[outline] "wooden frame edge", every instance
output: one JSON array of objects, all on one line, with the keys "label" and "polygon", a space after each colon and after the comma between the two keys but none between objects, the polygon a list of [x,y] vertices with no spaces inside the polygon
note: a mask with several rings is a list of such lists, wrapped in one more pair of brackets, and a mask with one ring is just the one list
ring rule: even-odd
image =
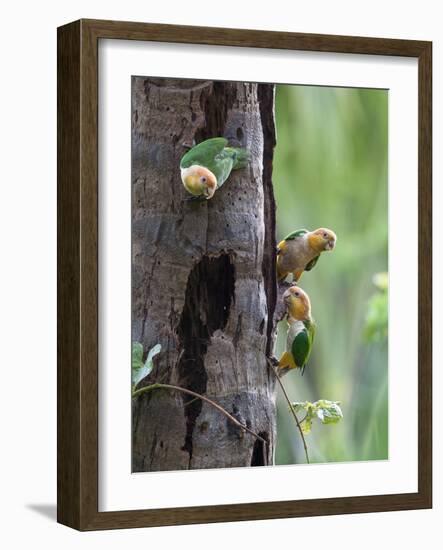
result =
[{"label": "wooden frame edge", "polygon": [[[79,20],[58,28],[58,396],[58,478],[58,521],[79,530],[88,530],[251,520],[428,508],[432,507],[432,429],[431,425],[432,397],[432,269],[432,151],[432,43],[423,41],[290,33],[93,20]],[[419,277],[420,304],[419,377],[419,485],[417,493],[324,499],[110,512],[98,512],[98,481],[97,334],[98,324],[97,280],[98,220],[97,211],[98,141],[97,116],[98,40],[103,38],[301,50],[309,51],[418,57],[419,67],[419,261],[423,267]]]},{"label": "wooden frame edge", "polygon": [[79,210],[80,190],[80,142],[81,136],[80,113],[80,22],[77,21],[58,29],[57,68],[57,254],[58,269],[57,274],[57,518],[59,522],[74,527],[80,526],[79,518],[81,503],[80,480],[80,414],[81,402],[79,398],[80,378],[79,334],[80,312],[79,304],[80,290],[80,250],[79,233],[80,227]]},{"label": "wooden frame edge", "polygon": [[427,504],[426,508],[432,508],[432,42],[426,42],[418,58],[419,111],[418,116],[419,139],[418,146],[418,202],[419,236],[418,265],[423,267],[419,270],[419,335],[418,366],[419,370],[418,383],[419,414],[418,427],[419,492]]}]

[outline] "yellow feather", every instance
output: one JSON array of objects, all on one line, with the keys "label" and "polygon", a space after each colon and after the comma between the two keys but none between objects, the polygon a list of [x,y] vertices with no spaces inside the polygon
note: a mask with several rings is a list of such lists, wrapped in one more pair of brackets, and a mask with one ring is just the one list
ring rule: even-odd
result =
[{"label": "yellow feather", "polygon": [[287,246],[287,242],[284,240],[283,240],[279,243],[278,243],[277,247],[279,251],[284,252]]},{"label": "yellow feather", "polygon": [[278,368],[285,369],[283,368],[288,368],[293,369],[298,367],[295,363],[293,356],[287,351],[285,351],[280,358]]}]

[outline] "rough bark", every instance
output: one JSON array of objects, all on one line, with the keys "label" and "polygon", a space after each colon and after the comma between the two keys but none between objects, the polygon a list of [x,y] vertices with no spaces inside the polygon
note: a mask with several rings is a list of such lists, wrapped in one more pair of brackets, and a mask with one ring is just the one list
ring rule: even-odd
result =
[{"label": "rough bark", "polygon": [[[265,361],[273,346],[276,297],[275,264],[275,209],[271,179],[273,150],[275,143],[273,103],[274,91],[271,85],[133,77],[132,86],[132,126],[133,258],[132,337],[143,344],[146,351],[159,342],[163,351],[155,360],[155,369],[140,386],[158,382],[175,384],[206,395],[270,443],[266,446],[249,434],[238,428],[208,404],[179,393],[157,390],[133,400],[133,471],[151,471],[267,465],[272,463],[276,432],[275,381]],[[225,136],[232,145],[244,146],[252,153],[249,168],[235,172],[209,202],[188,202],[180,179],[179,162],[187,147],[213,136]]]}]

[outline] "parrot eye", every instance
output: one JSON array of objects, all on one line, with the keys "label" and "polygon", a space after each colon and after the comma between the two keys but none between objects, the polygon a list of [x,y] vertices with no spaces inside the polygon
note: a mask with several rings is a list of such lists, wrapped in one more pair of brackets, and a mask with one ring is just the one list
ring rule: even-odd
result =
[{"label": "parrot eye", "polygon": [[200,179],[200,180],[202,183],[206,183],[207,179],[205,176],[202,176]]},{"label": "parrot eye", "polygon": [[328,237],[328,235],[325,231],[325,233],[323,233],[323,237],[326,238]]},{"label": "parrot eye", "polygon": [[300,294],[298,291],[293,294],[297,297],[301,296],[300,295]]}]

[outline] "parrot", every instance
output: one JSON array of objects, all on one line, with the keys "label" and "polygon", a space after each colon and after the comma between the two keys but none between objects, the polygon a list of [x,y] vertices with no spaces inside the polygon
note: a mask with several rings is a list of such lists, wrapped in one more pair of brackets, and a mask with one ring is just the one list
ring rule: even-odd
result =
[{"label": "parrot", "polygon": [[323,251],[330,251],[334,249],[336,244],[337,239],[336,235],[332,230],[325,228],[320,228],[313,231],[309,231],[305,229],[300,229],[291,233],[280,242],[277,247],[277,277],[279,281],[283,281],[289,273],[293,273],[293,282],[298,282],[301,276],[304,271],[310,271],[316,264],[320,256]]},{"label": "parrot", "polygon": [[286,306],[287,314],[287,321],[289,326],[287,336],[286,350],[282,355],[278,363],[278,371],[280,376],[295,368],[300,368],[303,374],[311,353],[316,329],[316,325],[311,315],[311,305],[309,297],[306,292],[296,285],[293,285],[283,293],[283,300]]},{"label": "parrot", "polygon": [[193,196],[189,199],[204,200],[208,200],[212,198],[216,190],[222,186],[229,176],[232,170],[234,170],[246,167],[249,159],[249,155],[246,149],[241,148],[227,147],[228,140],[222,137],[215,137],[204,141],[191,148],[182,158],[180,163],[181,177],[184,187]]}]

